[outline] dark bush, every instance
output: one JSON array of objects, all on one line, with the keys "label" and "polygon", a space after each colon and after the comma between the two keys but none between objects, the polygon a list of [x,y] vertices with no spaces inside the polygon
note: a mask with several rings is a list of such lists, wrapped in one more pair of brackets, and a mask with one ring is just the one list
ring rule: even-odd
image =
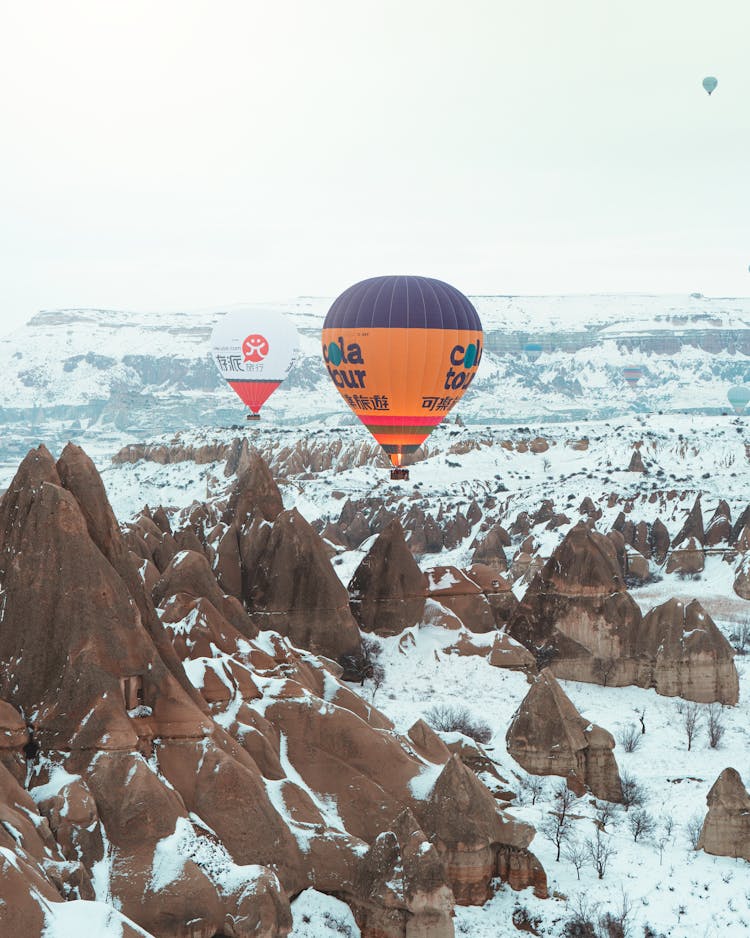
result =
[{"label": "dark bush", "polygon": [[460,705],[436,704],[425,713],[425,719],[433,729],[443,732],[458,732],[473,739],[479,743],[485,744],[489,742],[493,734],[491,726],[474,717],[468,708]]}]

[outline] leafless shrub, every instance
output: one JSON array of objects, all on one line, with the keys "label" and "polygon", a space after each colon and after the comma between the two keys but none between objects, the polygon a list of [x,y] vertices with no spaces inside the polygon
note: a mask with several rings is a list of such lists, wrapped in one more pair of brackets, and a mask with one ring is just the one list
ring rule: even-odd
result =
[{"label": "leafless shrub", "polygon": [[709,744],[711,748],[718,749],[725,732],[724,715],[724,709],[719,703],[711,703],[706,710],[707,720],[707,729]]},{"label": "leafless shrub", "polygon": [[339,664],[344,668],[343,679],[348,681],[357,682],[364,686],[365,680],[372,679],[376,681],[375,693],[385,680],[385,669],[378,661],[382,651],[380,644],[375,640],[367,636],[362,639],[360,653],[343,655],[339,658]]},{"label": "leafless shrub", "polygon": [[637,808],[629,814],[628,825],[633,837],[634,842],[637,842],[639,837],[643,836],[646,837],[654,831],[655,825],[654,818],[650,815],[642,808]]},{"label": "leafless shrub", "polygon": [[630,807],[642,807],[646,800],[646,796],[645,792],[640,784],[633,775],[626,771],[622,771],[620,775],[623,798],[622,802],[627,812]]},{"label": "leafless shrub", "polygon": [[598,904],[591,903],[586,894],[578,893],[570,904],[572,913],[570,918],[564,925],[562,934],[564,938],[598,938],[595,923],[598,912]]},{"label": "leafless shrub", "polygon": [[685,832],[690,846],[693,850],[697,850],[703,824],[703,820],[701,816],[695,813],[685,824]]},{"label": "leafless shrub", "polygon": [[736,654],[742,656],[746,654],[750,651],[750,623],[745,622],[738,625],[734,631],[729,635],[729,640],[733,647]]},{"label": "leafless shrub", "polygon": [[585,844],[572,840],[566,844],[563,850],[563,855],[574,867],[576,871],[578,880],[580,880],[580,872],[585,863],[588,858],[588,853]]},{"label": "leafless shrub", "polygon": [[537,801],[544,793],[546,788],[546,783],[544,777],[531,775],[520,779],[519,784],[520,803],[524,803],[530,799],[532,805],[535,805]]},{"label": "leafless shrub", "polygon": [[478,743],[487,744],[491,739],[493,734],[490,726],[474,717],[468,708],[460,705],[438,704],[430,708],[425,714],[425,719],[433,728],[442,732],[459,732],[473,739]]},{"label": "leafless shrub", "polygon": [[553,646],[546,645],[535,648],[535,654],[537,670],[541,671],[550,666],[558,655],[557,649]]},{"label": "leafless shrub", "polygon": [[572,832],[572,823],[569,816],[570,809],[575,799],[575,795],[567,786],[565,782],[560,782],[553,793],[554,811],[546,816],[540,826],[540,832],[557,848],[556,861],[559,861],[562,845],[570,840]]},{"label": "leafless shrub", "polygon": [[597,804],[595,815],[595,822],[604,829],[607,825],[616,815],[614,805],[610,802],[603,801]]},{"label": "leafless shrub", "polygon": [[615,854],[615,849],[609,841],[607,836],[603,834],[597,827],[594,838],[588,838],[585,843],[591,863],[596,871],[599,879],[603,879],[606,874],[606,870],[610,861]]},{"label": "leafless shrub", "polygon": [[665,848],[669,842],[669,838],[662,832],[657,841],[657,847],[659,851],[659,861],[661,867],[663,863],[663,853]]},{"label": "leafless shrub", "polygon": [[615,670],[617,663],[617,659],[611,658],[596,658],[593,664],[593,673],[600,679],[603,686],[606,687],[609,679]]},{"label": "leafless shrub", "polygon": [[687,748],[689,752],[696,734],[700,716],[700,710],[698,706],[695,702],[687,702],[684,706],[682,714],[682,723],[687,741]]},{"label": "leafless shrub", "polygon": [[539,934],[537,930],[542,922],[539,916],[533,916],[526,907],[519,904],[514,909],[512,913],[512,921],[516,929],[523,932],[529,932],[533,934]]},{"label": "leafless shrub", "polygon": [[626,753],[632,753],[636,751],[640,745],[642,734],[635,725],[631,725],[621,730],[618,735],[618,741],[622,746]]},{"label": "leafless shrub", "polygon": [[674,826],[674,818],[671,814],[666,814],[663,818],[662,824],[664,832],[667,838],[671,838]]},{"label": "leafless shrub", "polygon": [[623,889],[621,893],[621,902],[617,909],[607,910],[599,919],[600,935],[604,938],[625,938],[629,935],[633,910],[633,902]]}]

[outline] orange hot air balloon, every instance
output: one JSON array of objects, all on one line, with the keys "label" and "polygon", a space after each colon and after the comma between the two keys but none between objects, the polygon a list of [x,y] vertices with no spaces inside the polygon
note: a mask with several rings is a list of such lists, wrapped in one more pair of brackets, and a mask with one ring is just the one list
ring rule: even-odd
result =
[{"label": "orange hot air balloon", "polygon": [[330,377],[346,402],[382,446],[396,468],[401,466],[404,454],[413,453],[460,399],[475,377],[483,351],[483,331],[477,312],[466,296],[445,282],[420,276],[381,276],[352,285],[334,301],[326,317],[322,333],[323,358]]}]

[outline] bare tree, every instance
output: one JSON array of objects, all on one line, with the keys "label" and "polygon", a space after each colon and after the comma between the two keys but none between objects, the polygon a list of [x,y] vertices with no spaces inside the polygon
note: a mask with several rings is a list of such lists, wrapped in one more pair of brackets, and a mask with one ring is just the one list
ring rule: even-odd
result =
[{"label": "bare tree", "polygon": [[645,803],[646,797],[645,793],[642,787],[635,777],[628,772],[623,770],[620,774],[623,797],[623,804],[626,810],[633,806],[640,807]]},{"label": "bare tree", "polygon": [[698,705],[694,702],[689,702],[684,705],[682,716],[682,721],[687,741],[687,748],[689,752],[696,734],[699,721],[700,713]]},{"label": "bare tree", "polygon": [[603,879],[606,874],[607,867],[615,852],[614,848],[606,836],[603,836],[601,831],[597,828],[593,839],[588,838],[585,843],[589,858],[597,873],[599,879]]},{"label": "bare tree", "polygon": [[546,787],[545,778],[538,776],[532,776],[528,779],[527,788],[531,798],[531,804],[535,805],[540,796],[544,793]]},{"label": "bare tree", "polygon": [[588,852],[585,844],[575,840],[571,840],[563,849],[563,855],[574,867],[576,871],[578,880],[580,880],[580,872],[588,857]]},{"label": "bare tree", "polygon": [[610,802],[605,801],[597,804],[595,816],[595,823],[603,829],[606,828],[607,824],[615,817],[615,812],[614,805]]},{"label": "bare tree", "polygon": [[685,829],[689,844],[693,850],[697,850],[701,832],[703,825],[703,818],[699,815],[695,814],[686,822]]},{"label": "bare tree", "polygon": [[609,679],[616,667],[617,663],[617,659],[611,657],[595,659],[593,666],[593,671],[596,676],[601,679],[603,687],[606,687]]},{"label": "bare tree", "polygon": [[570,809],[576,797],[564,781],[559,783],[554,792],[553,796],[555,809],[545,817],[540,826],[541,833],[552,843],[556,846],[556,861],[559,862],[562,845],[570,839],[572,832],[572,823],[569,816]]},{"label": "bare tree", "polygon": [[668,814],[663,817],[663,826],[664,832],[667,838],[671,838],[674,826],[674,817],[670,814]]},{"label": "bare tree", "polygon": [[729,639],[737,655],[745,655],[750,647],[750,624],[745,622],[738,625],[729,637]]},{"label": "bare tree", "polygon": [[633,911],[633,902],[621,886],[621,901],[618,909],[607,910],[599,919],[600,933],[607,938],[625,938],[630,933]]},{"label": "bare tree", "polygon": [[595,918],[598,914],[599,903],[592,903],[586,893],[578,893],[569,904],[572,914],[564,926],[563,935],[567,938],[596,938]]},{"label": "bare tree", "polygon": [[717,703],[713,703],[708,706],[706,713],[707,715],[707,729],[710,748],[718,749],[725,732],[724,717],[724,711],[722,706]]},{"label": "bare tree", "polygon": [[669,842],[669,838],[666,832],[662,832],[659,837],[657,841],[657,847],[659,851],[660,867],[663,862],[663,853],[665,848]]},{"label": "bare tree", "polygon": [[377,662],[372,664],[372,672],[370,676],[372,687],[371,702],[374,704],[376,694],[385,681],[385,669],[383,665]]},{"label": "bare tree", "polygon": [[631,725],[621,730],[618,735],[618,741],[622,746],[626,753],[631,753],[637,750],[641,742],[641,734],[635,725]]},{"label": "bare tree", "polygon": [[654,832],[655,824],[653,817],[646,812],[643,808],[637,808],[629,814],[628,825],[630,830],[633,835],[634,842],[637,842],[639,837],[646,836]]}]

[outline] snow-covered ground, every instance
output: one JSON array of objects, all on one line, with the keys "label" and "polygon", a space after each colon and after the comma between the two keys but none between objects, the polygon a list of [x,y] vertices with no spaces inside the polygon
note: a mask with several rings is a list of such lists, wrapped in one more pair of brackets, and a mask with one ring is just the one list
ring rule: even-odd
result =
[{"label": "snow-covered ground", "polygon": [[[683,723],[684,702],[634,687],[610,688],[564,681],[564,688],[582,715],[620,737],[644,717],[646,730],[634,752],[614,750],[621,770],[633,775],[645,793],[644,807],[655,828],[634,843],[627,812],[616,807],[602,835],[613,852],[605,877],[600,881],[587,860],[578,876],[574,864],[564,856],[556,863],[554,846],[539,832],[531,845],[548,874],[551,899],[538,901],[529,891],[518,895],[504,885],[485,907],[456,909],[456,934],[484,938],[517,933],[510,919],[528,914],[540,934],[559,935],[573,908],[586,907],[592,915],[628,910],[632,936],[641,934],[646,923],[671,938],[750,934],[750,879],[745,861],[709,856],[692,848],[688,827],[706,817],[706,794],[724,767],[733,766],[750,784],[750,657],[736,657],[740,681],[740,704],[722,709],[725,733],[718,749],[708,746],[704,705],[697,739],[688,752]],[[296,505],[305,517],[336,520],[346,499],[398,495],[406,504],[416,500],[434,514],[439,505],[466,510],[471,500],[495,496],[499,515],[511,520],[519,510],[535,511],[543,498],[553,499],[557,510],[568,507],[573,524],[581,498],[589,494],[604,513],[597,527],[606,532],[628,501],[632,520],[664,520],[673,536],[700,492],[706,522],[721,497],[729,502],[734,519],[750,500],[745,422],[734,418],[651,416],[611,421],[540,425],[514,430],[448,425],[433,436],[433,456],[412,468],[409,483],[391,483],[385,470],[369,466],[280,480],[286,506]],[[552,796],[557,780],[548,778],[535,805],[523,791],[527,775],[507,753],[504,736],[513,714],[529,687],[523,675],[494,668],[483,658],[446,653],[445,632],[428,626],[414,630],[415,645],[404,653],[397,638],[380,640],[386,677],[374,700],[404,732],[436,703],[467,705],[477,720],[489,723],[493,734],[489,747],[505,778],[523,794],[511,813],[538,828],[553,806]],[[145,502],[182,506],[228,485],[221,463],[199,466],[190,461],[167,466],[142,462],[104,467],[105,484],[122,518],[133,514]],[[733,593],[734,564],[712,554],[701,576],[687,579],[658,570],[660,579],[631,591],[644,612],[669,598],[699,599],[727,636],[750,617],[750,604]],[[295,904],[295,938],[357,933],[355,926],[318,896],[303,894]],[[581,846],[595,835],[596,802],[586,796],[575,801],[574,842]],[[335,557],[335,570],[346,584],[372,539]],[[473,533],[457,547],[423,562],[464,565],[469,561]],[[543,555],[553,549],[570,525],[551,531],[533,530]],[[540,436],[550,447],[543,454],[504,448],[501,441],[517,443]],[[624,471],[637,442],[650,472],[645,476]],[[586,436],[590,447],[582,452],[569,444]],[[616,505],[607,504],[611,493],[619,495]]]},{"label": "snow-covered ground", "polygon": [[[617,806],[603,836],[614,852],[604,878],[599,880],[588,859],[578,877],[574,864],[564,857],[556,863],[554,845],[538,832],[530,848],[537,854],[547,873],[551,899],[539,900],[528,890],[519,894],[502,885],[496,897],[482,908],[457,908],[456,932],[478,938],[516,933],[509,925],[514,910],[524,906],[532,918],[540,918],[539,934],[560,935],[571,910],[584,900],[591,910],[618,912],[624,899],[631,908],[632,935],[641,935],[646,924],[673,938],[750,934],[750,877],[746,861],[709,856],[692,848],[687,826],[706,817],[706,794],[724,767],[733,766],[750,783],[750,658],[738,658],[740,704],[722,709],[726,731],[718,749],[709,748],[706,731],[706,706],[702,705],[697,739],[689,752],[682,723],[683,701],[633,687],[609,688],[568,681],[560,683],[581,714],[618,737],[633,726],[640,732],[640,714],[644,714],[646,730],[634,752],[626,753],[619,742],[614,751],[620,770],[634,776],[644,793],[644,808],[654,822],[654,830],[634,843],[627,812]],[[493,735],[487,748],[514,790],[530,777],[508,754],[504,738],[512,717],[529,688],[524,675],[491,667],[484,658],[444,653],[435,629],[415,630],[416,642],[402,652],[399,637],[379,640],[386,677],[374,700],[403,733],[437,703],[469,708],[476,722],[490,724]],[[538,828],[553,806],[552,792],[561,780],[546,777],[543,793],[532,806],[529,794],[510,813]],[[594,818],[599,805],[588,795],[574,801],[573,843],[581,845],[595,836]],[[677,595],[686,602],[693,596],[692,581],[677,592],[671,582],[656,602]],[[362,691],[371,700],[372,688]]]}]

